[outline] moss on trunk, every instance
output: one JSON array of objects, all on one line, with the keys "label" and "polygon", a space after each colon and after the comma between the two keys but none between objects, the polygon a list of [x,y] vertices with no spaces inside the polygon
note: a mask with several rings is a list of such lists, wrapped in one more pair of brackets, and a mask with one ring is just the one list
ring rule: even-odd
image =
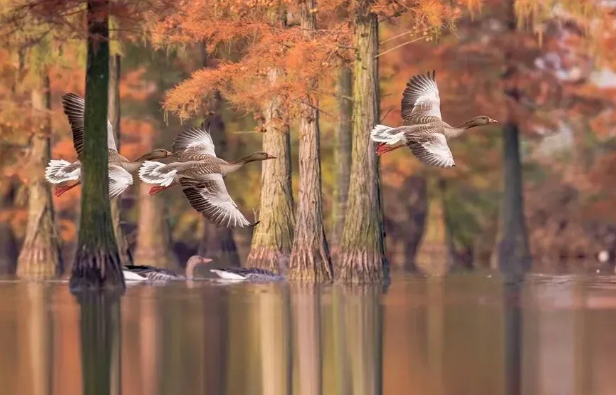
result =
[{"label": "moss on trunk", "polygon": [[109,59],[108,25],[109,3],[103,0],[91,0],[87,2],[88,36],[88,54],[86,76],[84,143],[82,163],[82,192],[80,225],[77,250],[70,280],[71,289],[76,290],[84,288],[116,287],[124,289],[125,285],[112,222],[109,196],[107,134]]},{"label": "moss on trunk", "polygon": [[[297,223],[294,236],[292,253],[289,262],[288,278],[293,279],[313,282],[331,280],[333,276],[330,256],[323,223],[320,152],[320,138],[318,102],[316,98],[309,97],[306,104],[302,104],[302,114],[300,119],[299,142],[299,173],[300,177],[299,194],[299,199],[297,211]],[[315,0],[306,0],[301,3],[301,25],[308,36],[316,29],[316,15],[310,11],[316,7]],[[306,82],[314,87],[318,83],[314,80]]]},{"label": "moss on trunk", "polygon": [[378,164],[374,146],[369,137],[369,131],[378,121],[378,73],[376,56],[378,45],[378,25],[377,16],[369,11],[371,1],[362,1],[358,6],[353,36],[353,47],[357,48],[353,74],[353,134],[351,175],[345,222],[335,274],[337,280],[356,283],[388,280],[389,274],[388,263],[384,253],[382,221],[379,186]]},{"label": "moss on trunk", "polygon": [[333,230],[332,237],[329,238],[332,246],[332,255],[336,256],[343,231],[348,194],[350,176],[351,158],[352,116],[353,104],[352,97],[352,75],[350,67],[343,67],[339,73],[337,91],[339,96],[338,100],[339,104],[339,121],[335,136],[335,144],[334,159],[337,171],[333,207]]},{"label": "moss on trunk", "polygon": [[[60,274],[62,270],[62,263],[59,238],[56,225],[50,186],[44,179],[45,170],[50,158],[50,148],[51,118],[46,115],[39,129],[32,138],[32,145],[28,162],[30,166],[27,183],[28,187],[28,221],[25,239],[17,262],[17,276],[24,278],[50,278]],[[32,104],[35,111],[43,113],[51,109],[50,84],[48,76],[44,75],[42,79],[41,87],[32,92]]]},{"label": "moss on trunk", "polygon": [[[247,261],[247,266],[263,268],[279,273],[281,265],[288,257],[291,251],[295,221],[293,210],[293,201],[291,175],[290,139],[288,122],[282,109],[278,98],[273,98],[266,106],[265,111],[266,131],[263,135],[263,150],[278,159],[262,162],[262,169],[259,218],[260,223],[255,227],[250,251]],[[272,84],[275,84],[278,79],[280,71],[271,69],[269,76]]]},{"label": "moss on trunk", "polygon": [[[109,95],[108,116],[114,130],[116,143],[119,152],[121,145],[121,114],[120,91],[121,69],[121,56],[116,54],[110,57]],[[115,237],[122,265],[133,265],[133,259],[127,239],[121,225],[122,221],[121,218],[122,194],[111,202],[112,217]]]}]

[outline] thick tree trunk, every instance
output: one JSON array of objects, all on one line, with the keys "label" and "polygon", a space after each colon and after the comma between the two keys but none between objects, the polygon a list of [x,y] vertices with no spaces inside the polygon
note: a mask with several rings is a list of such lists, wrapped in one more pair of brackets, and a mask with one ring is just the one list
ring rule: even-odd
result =
[{"label": "thick tree trunk", "polygon": [[499,243],[499,259],[498,264],[501,271],[508,273],[519,273],[524,272],[530,268],[530,255],[524,215],[522,176],[519,147],[519,132],[518,127],[515,123],[507,122],[504,126],[503,134],[504,146],[504,190],[502,208],[502,220],[501,239]]},{"label": "thick tree trunk", "polygon": [[[50,188],[44,177],[45,170],[50,158],[51,118],[46,114],[39,130],[32,138],[32,146],[29,158],[30,171],[28,181],[28,222],[25,239],[18,259],[17,270],[17,276],[24,278],[50,278],[60,274],[62,270],[62,262],[58,234],[56,226]],[[46,74],[43,78],[41,89],[32,91],[32,103],[34,110],[41,113],[49,111],[51,107],[50,86],[49,79]]]},{"label": "thick tree trunk", "polygon": [[[141,182],[139,189],[139,214],[137,243],[135,249],[134,256],[134,260],[137,264],[150,265],[177,270],[180,266],[173,250],[167,218],[167,212],[163,196],[157,195],[149,195],[150,186]],[[142,147],[147,151],[152,149],[152,141],[150,136],[142,136]]]},{"label": "thick tree trunk", "polygon": [[[501,230],[500,241],[498,247],[498,266],[502,272],[515,274],[524,272],[530,268],[531,261],[524,216],[522,173],[519,148],[519,129],[513,106],[518,105],[520,94],[517,83],[519,76],[516,60],[513,56],[513,48],[507,48],[505,53],[506,69],[503,79],[505,94],[509,96],[507,121],[503,127],[504,157],[504,191],[502,207]],[[507,4],[508,10],[508,30],[513,33],[516,29],[516,21],[514,5],[514,0],[509,0]]]},{"label": "thick tree trunk", "polygon": [[[121,114],[120,91],[121,69],[121,56],[117,54],[110,57],[109,100],[108,116],[114,130],[116,143],[119,152],[121,143]],[[123,229],[121,225],[121,218],[122,196],[120,195],[111,202],[112,217],[115,236],[122,265],[131,265],[134,261]]]},{"label": "thick tree trunk", "polygon": [[[247,261],[247,266],[263,268],[278,273],[284,270],[281,263],[287,259],[291,251],[295,221],[293,210],[293,201],[291,177],[291,163],[289,126],[281,107],[279,98],[273,98],[266,106],[265,111],[266,131],[263,135],[263,150],[278,159],[262,162],[262,170],[259,217],[260,222],[255,228],[250,252]],[[276,84],[280,71],[271,69],[269,75],[272,84]]]},{"label": "thick tree trunk", "polygon": [[361,1],[358,7],[353,37],[353,47],[357,48],[354,67],[353,104],[353,137],[351,174],[345,223],[335,276],[339,280],[356,283],[387,280],[389,276],[388,262],[384,254],[382,214],[380,204],[378,164],[374,146],[369,137],[369,130],[378,122],[378,73],[376,56],[378,44],[378,25],[377,16],[369,11],[371,1]]},{"label": "thick tree trunk", "polygon": [[77,250],[70,281],[71,289],[94,287],[125,287],[118,250],[114,235],[109,196],[107,134],[109,58],[108,23],[109,3],[105,0],[88,0],[88,56],[86,78],[84,145],[82,162],[82,195],[80,229]]},{"label": "thick tree trunk", "polygon": [[[12,211],[15,192],[15,182],[9,178],[3,178],[0,183],[0,251],[3,251],[0,255],[0,275],[13,274],[15,273],[18,254],[17,240],[16,239],[9,221],[10,216],[9,213],[11,209]],[[0,149],[0,155],[2,154]]]},{"label": "thick tree trunk", "polygon": [[[198,252],[202,256],[214,259],[219,266],[232,266],[237,267],[241,264],[234,238],[233,228],[219,227],[210,221],[203,219],[203,225],[204,229]],[[224,122],[221,115],[222,99],[219,92],[215,92],[212,97],[206,110],[210,114],[206,116],[206,122],[216,148],[217,156],[229,160],[228,155],[228,145]],[[205,45],[202,45],[202,52],[203,66],[208,68],[208,57]]]},{"label": "thick tree trunk", "polygon": [[[307,104],[302,104],[302,114],[300,119],[299,142],[299,173],[300,177],[299,198],[293,248],[289,263],[288,278],[314,282],[331,280],[333,276],[332,267],[323,221],[320,152],[320,138],[318,102],[315,97],[307,97]],[[301,4],[301,25],[308,36],[316,29],[316,16],[312,11],[316,6],[315,0],[304,0]],[[313,80],[306,83],[316,86],[317,81]]]},{"label": "thick tree trunk", "polygon": [[337,172],[333,212],[334,223],[333,228],[333,234],[330,238],[332,246],[332,255],[336,255],[338,251],[344,225],[345,215],[348,196],[351,162],[352,115],[353,108],[352,93],[352,76],[351,69],[347,67],[343,67],[340,72],[338,79],[339,111],[339,122],[335,137],[335,146],[334,157]]}]

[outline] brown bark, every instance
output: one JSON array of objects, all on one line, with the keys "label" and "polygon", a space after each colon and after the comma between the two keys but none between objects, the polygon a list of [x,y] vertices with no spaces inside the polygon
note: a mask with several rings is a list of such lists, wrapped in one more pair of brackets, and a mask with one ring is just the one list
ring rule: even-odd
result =
[{"label": "brown bark", "polygon": [[[225,227],[219,227],[210,221],[203,219],[203,225],[204,229],[198,252],[202,256],[214,259],[218,266],[240,266],[240,260],[234,238],[234,229]],[[206,118],[206,122],[216,148],[217,156],[228,159],[228,145],[224,122],[220,113],[222,106],[222,99],[219,92],[214,92],[206,110],[209,114]],[[205,46],[203,44],[202,49],[203,66],[208,67],[208,58]]]},{"label": "brown bark", "polygon": [[[50,158],[50,146],[51,120],[49,115],[44,115],[44,120],[39,129],[32,138],[32,144],[28,162],[30,166],[27,183],[28,187],[28,221],[25,239],[17,263],[17,276],[24,278],[50,278],[60,274],[62,270],[62,262],[59,241],[59,237],[56,226],[50,186],[45,180],[44,173]],[[50,85],[48,76],[44,75],[42,81],[41,88],[32,91],[32,104],[35,111],[43,113],[51,109]]]},{"label": "brown bark", "polygon": [[351,162],[352,115],[353,108],[352,93],[352,75],[350,67],[343,67],[340,71],[337,88],[339,97],[339,121],[335,137],[335,146],[334,157],[337,172],[333,211],[334,224],[332,237],[330,237],[332,248],[332,255],[336,255],[339,248],[339,243],[342,237],[348,196]]},{"label": "brown bark", "polygon": [[[330,256],[323,223],[320,153],[320,138],[318,100],[313,97],[307,97],[307,104],[302,104],[302,114],[300,119],[299,142],[299,173],[300,179],[297,218],[293,243],[293,248],[289,262],[288,278],[292,279],[315,282],[331,280],[333,276]],[[308,36],[316,29],[316,17],[312,11],[316,6],[315,0],[306,0],[301,3],[301,26]],[[316,79],[306,83],[316,87]]]},{"label": "brown bark", "polygon": [[376,56],[378,45],[378,25],[377,16],[369,11],[371,1],[361,1],[358,6],[353,35],[353,47],[357,48],[354,66],[353,105],[353,134],[351,175],[345,223],[335,275],[337,280],[356,283],[387,280],[389,276],[388,262],[384,254],[382,219],[380,203],[378,164],[374,146],[370,139],[368,131],[378,122],[378,73]]},{"label": "brown bark", "polygon": [[[14,274],[16,268],[18,253],[17,241],[10,223],[8,212],[14,207],[15,183],[11,178],[3,178],[0,184],[0,215],[4,216],[0,222],[0,251],[3,251],[0,255],[0,275]],[[2,154],[0,149],[0,155]]]},{"label": "brown bark", "polygon": [[[247,266],[267,269],[280,274],[282,264],[288,257],[291,251],[295,221],[293,210],[293,202],[291,178],[291,164],[289,126],[278,98],[273,98],[266,106],[265,111],[266,131],[263,135],[263,150],[278,159],[262,162],[262,171],[259,216],[259,223],[254,230],[251,248],[247,261]],[[269,75],[271,82],[275,83],[281,72],[277,70],[270,70]]]},{"label": "brown bark", "polygon": [[[503,272],[515,274],[525,272],[530,268],[531,262],[530,251],[524,215],[524,206],[522,172],[519,148],[519,124],[515,116],[515,106],[519,104],[520,92],[516,81],[520,78],[516,60],[513,54],[513,48],[507,48],[505,53],[506,69],[503,79],[505,94],[509,96],[507,120],[503,127],[504,161],[504,189],[502,206],[501,235],[498,247],[498,261],[499,269]],[[508,30],[513,33],[516,29],[516,20],[513,0],[509,0],[507,4],[508,8]]]},{"label": "brown bark", "polygon": [[107,135],[109,56],[109,31],[108,27],[109,11],[109,4],[107,0],[87,0],[88,38],[88,55],[86,71],[86,83],[84,141],[82,164],[82,186],[81,215],[77,250],[70,280],[70,286],[73,291],[85,288],[113,287],[123,289],[125,288],[117,246],[113,229],[109,196]]},{"label": "brown bark", "polygon": [[[114,130],[117,149],[120,150],[121,142],[121,112],[120,91],[121,69],[121,56],[117,54],[110,57],[110,63],[109,92],[108,116]],[[133,265],[133,259],[127,239],[121,225],[122,221],[121,218],[122,194],[111,202],[111,209],[114,232],[122,265]]]},{"label": "brown bark", "polygon": [[[157,195],[149,195],[150,186],[141,182],[139,189],[139,214],[137,242],[134,253],[134,260],[136,264],[143,264],[172,269],[177,269],[179,265],[172,246],[169,228],[167,221],[167,212],[163,196]],[[146,151],[151,149],[152,143],[150,136],[142,136],[142,146]]]}]

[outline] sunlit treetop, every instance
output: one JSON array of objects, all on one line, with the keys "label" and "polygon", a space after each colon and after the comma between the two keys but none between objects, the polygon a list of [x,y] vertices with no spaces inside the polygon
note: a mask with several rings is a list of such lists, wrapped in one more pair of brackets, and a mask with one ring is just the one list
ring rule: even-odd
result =
[{"label": "sunlit treetop", "polygon": [[[187,80],[170,91],[164,103],[165,109],[185,118],[202,113],[210,94],[215,91],[221,92],[230,103],[243,110],[259,112],[265,102],[273,96],[279,97],[286,112],[291,116],[297,113],[307,98],[333,92],[334,81],[339,67],[352,61],[355,55],[351,42],[351,36],[356,11],[363,5],[361,1],[322,0],[311,10],[317,17],[317,31],[307,35],[299,23],[300,3],[296,1],[247,1],[235,0],[223,1],[185,0],[178,3],[177,7],[158,14],[150,13],[150,31],[153,42],[160,46],[169,46],[205,43],[210,52],[221,60],[216,67],[210,67],[197,71]],[[430,28],[450,26],[460,12],[459,5],[478,8],[479,2],[475,0],[455,1],[452,6],[437,0],[399,1],[398,2],[378,1],[368,3],[370,11],[376,13],[381,21],[388,22],[400,17],[412,18],[415,34]],[[308,78],[316,78],[320,83],[315,87],[305,83]],[[271,69],[280,71],[274,83],[271,77]]]}]

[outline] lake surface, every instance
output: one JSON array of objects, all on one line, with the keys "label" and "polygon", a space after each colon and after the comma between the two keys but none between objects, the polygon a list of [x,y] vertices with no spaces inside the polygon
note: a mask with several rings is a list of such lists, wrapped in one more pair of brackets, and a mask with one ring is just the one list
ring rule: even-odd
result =
[{"label": "lake surface", "polygon": [[478,273],[440,278],[394,277],[388,289],[375,286],[312,286],[283,283],[256,284],[207,281],[179,282],[164,286],[130,286],[123,297],[83,300],[83,311],[65,282],[0,281],[0,394],[50,394],[69,395],[86,393],[249,395],[469,394],[616,394],[613,377],[616,364],[616,276],[529,276],[521,283],[506,283],[499,276]]}]

